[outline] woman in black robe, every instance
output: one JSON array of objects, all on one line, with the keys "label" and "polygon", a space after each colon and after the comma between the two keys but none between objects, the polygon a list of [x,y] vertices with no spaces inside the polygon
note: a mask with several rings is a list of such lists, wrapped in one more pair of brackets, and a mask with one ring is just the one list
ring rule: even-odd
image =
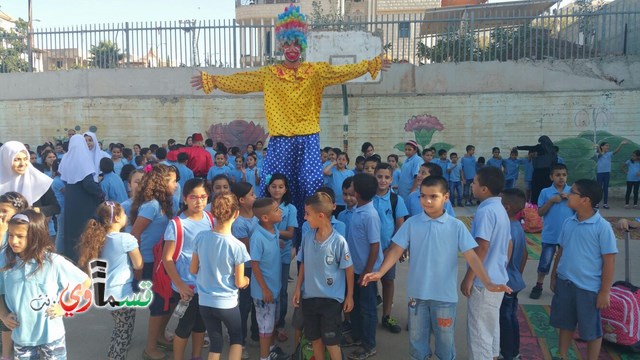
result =
[{"label": "woman in black robe", "polygon": [[532,160],[533,169],[531,189],[531,202],[537,204],[539,195],[542,189],[551,186],[552,182],[550,175],[550,168],[557,163],[557,154],[553,143],[548,136],[544,135],[539,137],[537,145],[531,146],[518,146],[517,150],[527,150],[533,152],[534,156]]}]

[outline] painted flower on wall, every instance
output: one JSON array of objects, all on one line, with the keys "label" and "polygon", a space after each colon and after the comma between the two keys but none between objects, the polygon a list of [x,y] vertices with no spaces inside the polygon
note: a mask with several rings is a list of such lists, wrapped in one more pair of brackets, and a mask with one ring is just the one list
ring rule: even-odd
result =
[{"label": "painted flower on wall", "polygon": [[[436,131],[442,131],[446,128],[444,126],[437,117],[427,114],[423,114],[421,115],[416,115],[407,120],[404,126],[404,130],[408,132],[414,132],[415,140],[422,148],[429,147],[432,139]],[[447,151],[453,147],[452,145],[445,143],[431,144],[438,149],[446,149]],[[405,142],[403,141],[394,147],[403,152]]]},{"label": "painted flower on wall", "polygon": [[244,120],[234,120],[227,124],[212,124],[206,132],[208,137],[213,140],[214,143],[220,142],[224,143],[227,147],[237,146],[243,149],[248,144],[254,144],[258,141],[265,142],[268,136],[268,134],[263,126],[252,122],[248,122]]}]

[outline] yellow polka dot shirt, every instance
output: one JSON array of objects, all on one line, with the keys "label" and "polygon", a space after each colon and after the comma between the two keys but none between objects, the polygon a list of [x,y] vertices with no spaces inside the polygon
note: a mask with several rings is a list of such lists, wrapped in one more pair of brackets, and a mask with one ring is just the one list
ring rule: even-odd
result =
[{"label": "yellow polka dot shirt", "polygon": [[267,66],[251,72],[241,72],[226,76],[212,75],[202,72],[203,91],[207,94],[216,89],[235,94],[244,94],[252,92],[264,92],[264,104],[268,129],[271,136],[290,136],[314,134],[320,132],[320,114],[324,87],[340,84],[368,73],[375,79],[381,69],[381,61],[380,56],[370,60],[365,60],[356,64],[333,66],[326,62],[302,63],[297,70],[287,68],[282,65],[275,65]]}]

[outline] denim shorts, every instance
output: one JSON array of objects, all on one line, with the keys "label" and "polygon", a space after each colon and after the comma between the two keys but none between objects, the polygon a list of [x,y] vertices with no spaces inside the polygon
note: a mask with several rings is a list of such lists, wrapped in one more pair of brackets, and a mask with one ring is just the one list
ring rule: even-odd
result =
[{"label": "denim shorts", "polygon": [[596,306],[597,300],[597,293],[579,288],[571,281],[558,278],[556,282],[555,293],[552,299],[550,321],[551,326],[561,329],[573,331],[578,326],[579,335],[582,340],[589,341],[603,337],[603,332],[600,313]]},{"label": "denim shorts", "polygon": [[553,262],[554,256],[558,246],[557,244],[542,243],[541,253],[539,259],[538,270],[537,268],[538,273],[547,274],[549,273],[551,266]]},{"label": "denim shorts", "polygon": [[430,344],[431,334],[433,334],[435,339],[435,354],[438,359],[447,360],[455,359],[455,346],[454,337],[455,331],[456,309],[457,302],[445,302],[430,300],[410,299],[408,307],[409,313],[408,319],[409,323],[410,357],[413,360],[430,359],[434,352],[431,348]]}]

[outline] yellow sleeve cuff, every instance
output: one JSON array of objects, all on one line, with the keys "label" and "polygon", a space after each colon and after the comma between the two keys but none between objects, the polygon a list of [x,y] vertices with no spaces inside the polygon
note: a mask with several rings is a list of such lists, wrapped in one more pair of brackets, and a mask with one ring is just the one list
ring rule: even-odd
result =
[{"label": "yellow sleeve cuff", "polygon": [[214,76],[210,75],[205,72],[201,72],[202,87],[205,94],[209,94],[211,91],[215,90]]},{"label": "yellow sleeve cuff", "polygon": [[369,60],[368,71],[373,79],[375,80],[379,72],[381,71],[382,65],[381,57],[379,56],[378,56],[373,59]]}]

